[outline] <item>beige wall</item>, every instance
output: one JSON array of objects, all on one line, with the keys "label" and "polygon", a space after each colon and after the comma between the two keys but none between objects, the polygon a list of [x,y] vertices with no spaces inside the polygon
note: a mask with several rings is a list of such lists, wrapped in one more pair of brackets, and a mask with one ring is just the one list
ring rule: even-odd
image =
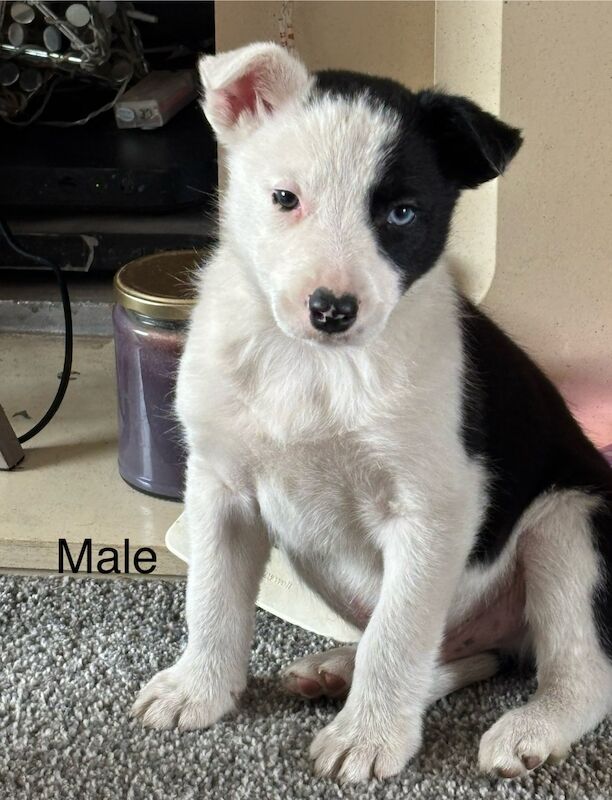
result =
[{"label": "beige wall", "polygon": [[520,340],[561,386],[590,431],[601,443],[612,442],[612,87],[612,3],[570,2],[514,2],[503,5],[503,41],[500,101],[502,116],[522,126],[526,142],[506,177],[499,184],[498,203],[497,264],[493,283],[485,304],[495,317]]},{"label": "beige wall", "polygon": [[[330,0],[297,0],[292,3],[296,50],[310,69],[334,68],[350,69],[390,76],[416,89],[431,85],[433,79],[435,4],[431,2],[361,2]],[[219,0],[216,4],[215,20],[217,50],[227,50],[259,39],[279,41],[278,19],[282,2],[238,2]]]}]

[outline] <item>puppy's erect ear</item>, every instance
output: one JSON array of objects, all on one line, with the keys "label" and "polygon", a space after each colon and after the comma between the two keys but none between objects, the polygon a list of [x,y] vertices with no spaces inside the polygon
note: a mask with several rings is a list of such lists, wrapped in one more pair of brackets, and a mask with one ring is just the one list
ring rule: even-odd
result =
[{"label": "puppy's erect ear", "polygon": [[310,84],[310,78],[304,65],[280,46],[273,43],[257,43],[232,51],[213,56],[203,56],[199,62],[199,71],[204,92],[203,109],[220,142],[227,146],[256,128],[266,116],[307,91]]},{"label": "puppy's erect ear", "polygon": [[521,131],[507,125],[465,98],[428,90],[417,94],[419,128],[433,144],[436,151],[438,163],[443,175],[458,184],[459,189],[474,188],[482,183],[501,175],[522,144]]}]

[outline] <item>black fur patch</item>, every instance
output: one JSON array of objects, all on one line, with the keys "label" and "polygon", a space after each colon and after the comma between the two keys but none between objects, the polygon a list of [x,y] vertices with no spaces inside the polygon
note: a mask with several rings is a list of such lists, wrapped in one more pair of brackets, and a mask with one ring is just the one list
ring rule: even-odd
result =
[{"label": "black fur patch", "polygon": [[[409,122],[403,124],[399,136],[385,159],[383,171],[376,185],[372,187],[370,198],[370,217],[379,248],[399,272],[403,292],[435,264],[445,247],[453,210],[459,193],[457,189],[441,177],[431,148],[420,135],[408,131]],[[387,222],[388,213],[395,207],[404,203],[414,209],[416,215],[413,222],[405,226],[392,225]]]},{"label": "black fur patch", "polygon": [[418,96],[421,118],[420,128],[434,144],[442,174],[461,188],[473,188],[502,174],[508,164],[518,151],[522,143],[520,131],[507,125],[481,109],[473,102],[463,97],[448,95],[434,91],[423,91]]}]

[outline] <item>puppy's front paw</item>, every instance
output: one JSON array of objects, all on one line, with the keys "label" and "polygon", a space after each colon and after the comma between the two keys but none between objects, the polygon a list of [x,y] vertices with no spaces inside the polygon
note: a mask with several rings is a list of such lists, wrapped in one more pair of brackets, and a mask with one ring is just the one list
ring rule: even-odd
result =
[{"label": "puppy's front paw", "polygon": [[159,672],[141,689],[131,711],[131,715],[141,719],[143,726],[159,729],[167,729],[176,728],[181,731],[210,727],[222,717],[235,709],[238,692],[215,690],[207,680],[206,673],[194,665],[179,662],[170,668]]},{"label": "puppy's front paw", "polygon": [[374,731],[356,715],[345,708],[315,738],[310,749],[310,756],[315,762],[315,771],[318,776],[333,778],[343,783],[364,781],[374,778],[383,779],[399,773],[409,759],[418,751],[421,741],[421,724],[418,718],[402,725],[390,724],[383,719]]}]

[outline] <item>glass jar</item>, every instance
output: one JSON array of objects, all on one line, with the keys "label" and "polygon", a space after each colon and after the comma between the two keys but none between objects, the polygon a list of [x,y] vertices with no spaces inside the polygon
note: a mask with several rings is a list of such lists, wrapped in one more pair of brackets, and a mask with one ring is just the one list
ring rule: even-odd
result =
[{"label": "glass jar", "polygon": [[181,432],[174,414],[174,392],[179,360],[183,350],[188,318],[195,301],[194,273],[196,257],[193,251],[171,251],[146,256],[126,264],[117,273],[114,280],[115,302],[113,318],[117,376],[119,434],[118,457],[119,473],[126,482],[138,490],[161,497],[178,500],[182,498],[186,455],[181,440]]}]

